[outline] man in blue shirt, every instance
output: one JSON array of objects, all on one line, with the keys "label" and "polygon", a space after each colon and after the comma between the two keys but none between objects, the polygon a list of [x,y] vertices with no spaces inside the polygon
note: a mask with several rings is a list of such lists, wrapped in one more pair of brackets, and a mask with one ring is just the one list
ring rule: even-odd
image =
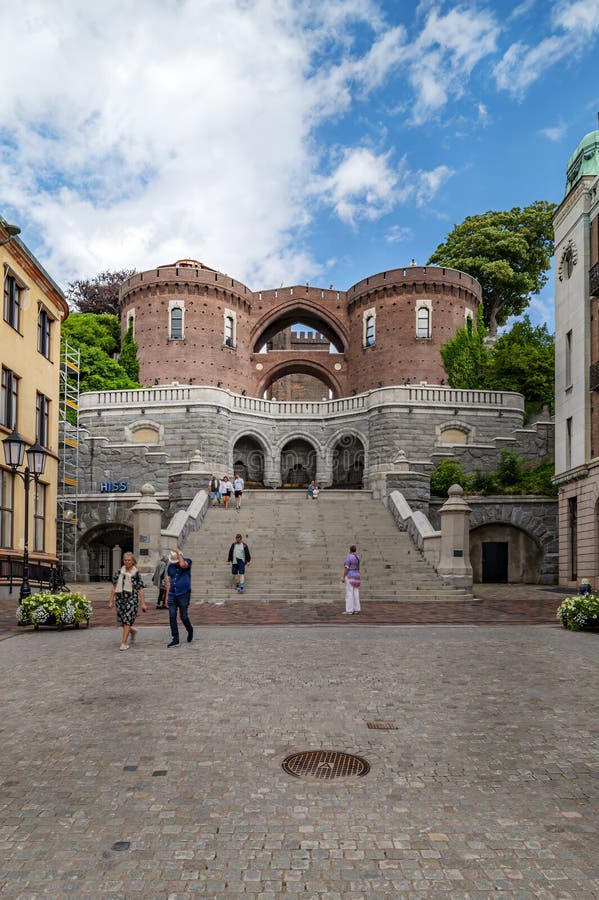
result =
[{"label": "man in blue shirt", "polygon": [[192,563],[191,559],[183,557],[181,549],[177,548],[170,551],[169,562],[167,569],[167,592],[170,624],[172,639],[167,646],[171,647],[179,645],[179,633],[177,621],[177,611],[178,609],[181,621],[187,631],[187,642],[191,642],[193,638],[193,627],[189,619],[188,612],[191,589],[191,569]]}]

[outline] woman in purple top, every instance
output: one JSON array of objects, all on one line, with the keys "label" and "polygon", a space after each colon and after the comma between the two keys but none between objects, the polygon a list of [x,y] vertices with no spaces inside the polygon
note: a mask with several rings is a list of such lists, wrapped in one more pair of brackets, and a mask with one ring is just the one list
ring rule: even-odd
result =
[{"label": "woman in purple top", "polygon": [[359,594],[360,583],[360,556],[357,554],[355,545],[351,545],[349,549],[349,553],[344,562],[344,570],[342,580],[345,584],[346,606],[344,614],[350,614],[361,613]]}]

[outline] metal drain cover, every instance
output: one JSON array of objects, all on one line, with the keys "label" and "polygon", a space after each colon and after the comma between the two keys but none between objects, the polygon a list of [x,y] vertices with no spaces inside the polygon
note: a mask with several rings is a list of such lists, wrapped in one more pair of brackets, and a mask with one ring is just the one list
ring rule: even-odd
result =
[{"label": "metal drain cover", "polygon": [[364,759],[356,755],[330,750],[316,750],[299,752],[286,757],[282,764],[284,771],[296,777],[310,777],[322,780],[328,780],[346,777],[362,777],[370,771],[370,764]]},{"label": "metal drain cover", "polygon": [[391,721],[383,720],[371,720],[366,723],[368,729],[381,730],[398,730],[399,726],[395,723]]}]

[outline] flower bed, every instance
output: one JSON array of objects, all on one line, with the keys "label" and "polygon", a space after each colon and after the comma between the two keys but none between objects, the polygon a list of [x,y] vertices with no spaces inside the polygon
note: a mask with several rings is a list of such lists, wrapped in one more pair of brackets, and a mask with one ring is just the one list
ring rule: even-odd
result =
[{"label": "flower bed", "polygon": [[88,625],[92,614],[92,604],[82,593],[65,593],[37,593],[24,598],[17,609],[17,621],[20,626],[33,625],[36,630],[42,625],[51,625],[61,629],[68,626],[79,628],[82,623]]},{"label": "flower bed", "polygon": [[599,596],[591,594],[569,597],[564,599],[557,611],[557,616],[560,620],[563,626],[571,630],[579,630],[583,628],[599,628]]}]

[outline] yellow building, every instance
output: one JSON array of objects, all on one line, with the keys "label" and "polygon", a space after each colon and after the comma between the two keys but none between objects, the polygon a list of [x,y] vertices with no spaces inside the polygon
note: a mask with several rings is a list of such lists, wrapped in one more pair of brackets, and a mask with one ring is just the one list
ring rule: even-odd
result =
[{"label": "yellow building", "polygon": [[[29,497],[29,547],[32,589],[36,586],[36,571],[40,565],[48,566],[56,561],[58,462],[58,445],[60,341],[61,322],[68,316],[68,308],[64,295],[27,247],[14,233],[19,231],[0,216],[0,272],[2,280],[3,315],[0,321],[1,394],[0,399],[0,442],[16,430],[31,447],[37,440],[48,453],[45,469],[37,484],[31,479]],[[25,493],[23,480],[15,475],[6,463],[3,447],[0,451],[0,590],[5,596],[11,575],[18,585],[24,546],[25,523],[24,518]]]}]

